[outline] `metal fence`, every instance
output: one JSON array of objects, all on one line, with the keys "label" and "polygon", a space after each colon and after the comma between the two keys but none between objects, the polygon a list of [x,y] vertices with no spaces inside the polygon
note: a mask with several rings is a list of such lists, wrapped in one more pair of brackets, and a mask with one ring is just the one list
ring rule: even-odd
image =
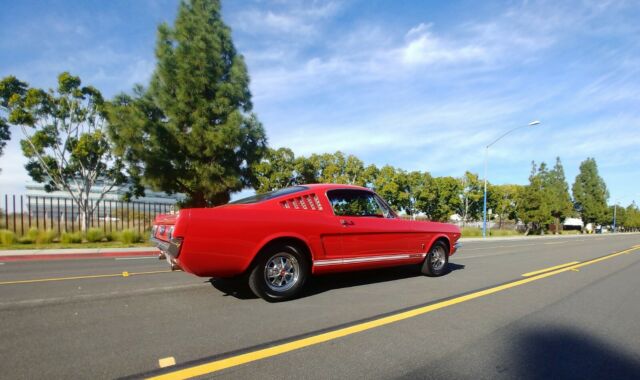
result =
[{"label": "metal fence", "polygon": [[[77,206],[72,200],[63,198],[45,196],[11,195],[5,194],[0,205],[0,229],[12,230],[16,235],[21,236],[34,227],[38,229],[54,231],[59,235],[63,232],[74,232],[80,230],[80,212]],[[113,200],[101,200],[92,215],[88,228],[100,228],[106,232],[115,232],[128,229],[137,231],[141,234],[150,229],[156,215],[170,212],[174,209],[174,205],[159,203],[135,202],[128,202]],[[92,207],[97,202],[93,200]]]}]

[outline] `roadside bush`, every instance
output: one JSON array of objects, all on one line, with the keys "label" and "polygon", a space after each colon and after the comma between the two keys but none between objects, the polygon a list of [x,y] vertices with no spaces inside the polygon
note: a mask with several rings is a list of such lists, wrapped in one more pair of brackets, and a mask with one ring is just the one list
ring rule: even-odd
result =
[{"label": "roadside bush", "polygon": [[53,230],[39,230],[37,234],[35,241],[38,244],[47,244],[52,242],[56,239],[57,235],[57,233]]},{"label": "roadside bush", "polygon": [[66,244],[77,244],[82,242],[82,237],[80,233],[78,232],[75,233],[63,232],[60,239],[61,243]]},{"label": "roadside bush", "polygon": [[111,241],[117,240],[117,233],[109,232],[108,232],[104,235],[104,239],[108,242],[113,242]]},{"label": "roadside bush", "polygon": [[477,237],[482,236],[482,231],[480,228],[470,227],[465,227],[461,228],[462,237]]},{"label": "roadside bush", "polygon": [[35,243],[38,237],[39,231],[36,227],[32,227],[27,231],[25,235],[21,237],[18,241],[21,244],[31,244]]},{"label": "roadside bush", "polygon": [[130,230],[125,230],[121,232],[120,232],[118,241],[119,239],[122,243],[129,244],[142,242],[142,237],[137,231],[129,229]]},{"label": "roadside bush", "polygon": [[0,230],[0,244],[5,245],[10,245],[14,243],[15,239],[15,235],[12,231],[6,230]]},{"label": "roadside bush", "polygon": [[518,236],[522,235],[522,234],[515,230],[506,229],[502,230],[497,229],[489,231],[491,236]]},{"label": "roadside bush", "polygon": [[[519,236],[523,234],[515,230],[507,229],[492,229],[487,231],[488,236],[494,236],[498,237],[507,236]],[[462,233],[462,237],[482,237],[482,229],[474,227],[465,227],[461,229]]]},{"label": "roadside bush", "polygon": [[98,228],[91,228],[86,232],[86,237],[87,241],[93,243],[102,241],[104,237],[104,233],[102,229]]}]

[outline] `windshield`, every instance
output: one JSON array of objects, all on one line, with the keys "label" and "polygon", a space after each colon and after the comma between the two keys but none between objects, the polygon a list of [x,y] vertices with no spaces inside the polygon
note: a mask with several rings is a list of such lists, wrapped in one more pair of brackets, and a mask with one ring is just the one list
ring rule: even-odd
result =
[{"label": "windshield", "polygon": [[228,204],[248,204],[255,203],[275,198],[281,196],[299,192],[309,189],[304,186],[295,186],[287,188],[281,189],[265,193],[255,195],[231,202]]}]

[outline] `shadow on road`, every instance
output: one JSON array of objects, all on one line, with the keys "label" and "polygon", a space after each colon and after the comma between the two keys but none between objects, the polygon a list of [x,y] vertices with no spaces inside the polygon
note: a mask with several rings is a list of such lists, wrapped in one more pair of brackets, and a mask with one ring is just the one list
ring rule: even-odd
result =
[{"label": "shadow on road", "polygon": [[575,379],[640,379],[640,357],[636,354],[631,354],[620,349],[591,335],[586,331],[579,331],[569,327],[557,327],[527,331],[519,340],[519,344],[514,349],[514,355],[518,370],[517,377],[525,379],[547,379],[552,378]]},{"label": "shadow on road", "polygon": [[[424,276],[416,265],[380,269],[341,273],[311,277],[308,281],[300,298],[311,296],[332,290],[392,281],[397,281],[413,277]],[[213,278],[209,280],[212,286],[224,294],[224,296],[232,296],[239,299],[252,299],[257,298],[248,287],[244,278],[226,279],[215,279]],[[464,269],[464,265],[449,263],[449,273]]]},{"label": "shadow on road", "polygon": [[525,328],[524,331],[513,330],[508,335],[497,338],[493,336],[486,337],[425,365],[395,378],[402,379],[459,378],[464,379],[518,379],[531,380],[564,379],[640,379],[640,358],[636,352],[631,352],[615,346],[592,335],[587,330],[578,330],[569,326],[545,326],[532,329]]}]

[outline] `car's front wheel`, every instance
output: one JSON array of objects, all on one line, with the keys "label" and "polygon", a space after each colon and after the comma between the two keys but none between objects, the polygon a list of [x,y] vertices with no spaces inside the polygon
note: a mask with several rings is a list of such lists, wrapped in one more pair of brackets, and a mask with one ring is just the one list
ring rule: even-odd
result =
[{"label": "car's front wheel", "polygon": [[309,270],[309,266],[307,258],[302,254],[300,249],[292,245],[282,244],[278,244],[267,249],[259,256],[251,270],[248,283],[254,294],[270,302],[274,302],[288,300],[298,296],[308,276]]},{"label": "car's front wheel", "polygon": [[428,253],[422,266],[422,271],[425,275],[435,277],[440,276],[446,274],[448,267],[448,251],[447,247],[445,243],[441,241],[436,241],[432,246]]}]

